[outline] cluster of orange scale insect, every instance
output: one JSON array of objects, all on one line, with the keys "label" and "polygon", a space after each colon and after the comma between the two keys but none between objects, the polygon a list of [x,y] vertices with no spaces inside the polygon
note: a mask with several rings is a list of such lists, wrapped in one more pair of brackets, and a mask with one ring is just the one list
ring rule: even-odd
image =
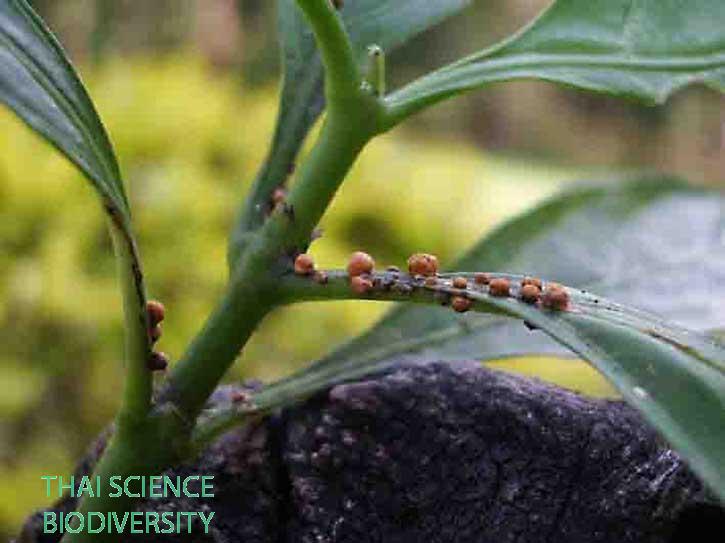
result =
[{"label": "cluster of orange scale insect", "polygon": [[[548,309],[561,311],[567,309],[569,304],[569,295],[562,285],[550,282],[544,290],[542,280],[534,277],[526,277],[521,282],[519,290],[519,298],[526,303],[534,305],[539,304]],[[421,275],[428,276],[425,282],[426,286],[433,287],[438,285],[437,260],[435,256],[424,254],[415,254],[408,260],[409,272],[413,275]],[[488,286],[489,295],[497,297],[511,297],[511,280],[502,277],[494,278],[483,272],[478,272],[473,275],[473,282],[478,287]],[[465,312],[469,310],[473,303],[464,292],[451,297],[450,306],[457,312]],[[452,279],[451,284],[453,288],[464,291],[469,288],[469,280],[465,277],[459,276]]]},{"label": "cluster of orange scale insect", "polygon": [[[567,309],[569,304],[569,295],[562,285],[550,282],[544,290],[542,280],[534,277],[526,277],[520,283],[518,295],[519,299],[528,304],[535,305],[540,304],[547,309],[561,311]],[[476,285],[487,285],[489,294],[495,297],[510,297],[512,285],[510,280],[506,278],[492,278],[486,273],[475,273],[474,278]],[[454,310],[461,312],[467,311],[472,306],[469,299],[467,303],[461,302],[461,298],[466,299],[464,295],[456,295],[451,302]],[[451,287],[462,290],[468,287],[468,280],[463,277],[457,277],[452,280]]]},{"label": "cluster of orange scale insect", "polygon": [[[540,305],[548,309],[560,311],[567,310],[569,303],[569,294],[560,284],[548,283],[545,288],[540,278],[526,277],[519,283],[518,298],[527,304]],[[375,268],[375,262],[369,254],[358,251],[351,255],[347,268],[351,288],[357,295],[363,295],[373,290],[376,282],[371,278]],[[417,282],[422,280],[424,285],[432,288],[441,285],[438,273],[438,259],[433,254],[419,253],[411,256],[408,260],[408,272]],[[487,287],[490,295],[496,297],[510,297],[512,293],[511,279],[501,277],[492,277],[485,273],[479,272],[473,275],[474,288]],[[459,291],[444,301],[447,306],[450,301],[450,306],[457,312],[463,313],[471,309],[473,302],[466,294],[470,284],[469,278],[458,276],[451,280],[450,286]],[[309,255],[303,254],[298,256],[295,262],[295,272],[299,275],[320,274],[314,270],[314,263]],[[393,267],[388,269],[397,273],[398,269]]]},{"label": "cluster of orange scale insect", "polygon": [[[161,338],[161,323],[165,317],[165,308],[162,303],[154,300],[149,300],[146,305],[146,310],[148,318],[149,330],[149,335],[151,342],[155,344]],[[166,353],[153,351],[150,356],[147,362],[148,369],[152,371],[164,371],[168,366],[169,361]]]}]

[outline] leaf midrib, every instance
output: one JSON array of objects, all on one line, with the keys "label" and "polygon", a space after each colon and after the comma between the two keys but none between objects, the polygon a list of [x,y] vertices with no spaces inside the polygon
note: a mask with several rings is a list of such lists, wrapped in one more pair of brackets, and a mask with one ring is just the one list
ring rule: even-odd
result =
[{"label": "leaf midrib", "polygon": [[[387,102],[392,106],[405,102],[408,96],[431,86],[442,86],[458,80],[471,79],[470,83],[464,83],[473,86],[478,86],[478,82],[497,73],[520,69],[565,68],[617,69],[624,71],[634,71],[654,73],[667,71],[689,73],[694,71],[711,72],[725,68],[725,54],[716,55],[712,58],[690,57],[683,55],[666,59],[660,59],[637,56],[622,60],[622,55],[572,54],[563,55],[552,53],[545,54],[537,53],[524,53],[498,58],[471,58],[462,63],[455,63],[421,78],[389,95]],[[692,75],[692,80],[698,79]]]},{"label": "leaf midrib", "polygon": [[607,67],[626,68],[636,67],[650,70],[673,69],[679,70],[706,69],[715,69],[725,67],[725,54],[714,52],[714,54],[705,56],[700,52],[690,55],[685,54],[669,55],[665,58],[659,58],[655,56],[616,53],[602,54],[596,53],[564,54],[553,52],[538,53],[528,52],[522,52],[499,58],[495,57],[489,57],[473,58],[464,63],[450,66],[435,73],[444,73],[451,70],[469,66],[474,67],[487,62],[488,65],[505,64],[516,66],[517,64],[526,65],[534,60],[537,65],[569,66],[590,65]]}]

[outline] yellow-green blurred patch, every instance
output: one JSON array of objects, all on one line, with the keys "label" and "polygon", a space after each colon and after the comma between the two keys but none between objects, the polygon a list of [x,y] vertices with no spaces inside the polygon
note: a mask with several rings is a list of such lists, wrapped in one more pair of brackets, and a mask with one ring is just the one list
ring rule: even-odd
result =
[{"label": "yellow-green blurred patch", "polygon": [[0,466],[0,478],[3,482],[0,486],[0,499],[3,505],[0,509],[0,522],[5,526],[17,528],[19,522],[36,508],[49,505],[56,499],[47,497],[45,483],[39,478],[44,475],[61,475],[67,478],[72,472],[68,470],[68,466],[72,466],[73,460],[68,454],[64,445],[64,432],[62,428],[46,425],[42,428],[45,439],[35,440],[22,451],[22,455]]},{"label": "yellow-green blurred patch", "polygon": [[16,417],[32,407],[38,400],[42,393],[45,378],[40,370],[7,363],[0,360],[0,395],[0,415],[4,418]]},{"label": "yellow-green blurred patch", "polygon": [[591,366],[583,361],[563,358],[530,356],[526,357],[504,359],[487,363],[488,367],[512,373],[541,379],[567,389],[597,398],[620,398],[619,394],[609,382]]}]

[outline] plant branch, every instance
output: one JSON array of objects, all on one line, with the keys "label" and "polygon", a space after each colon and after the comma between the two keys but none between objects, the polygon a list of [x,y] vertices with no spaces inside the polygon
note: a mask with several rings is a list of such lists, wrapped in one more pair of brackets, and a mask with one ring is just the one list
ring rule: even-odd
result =
[{"label": "plant branch", "polygon": [[[381,112],[383,110],[362,93],[363,81],[353,50],[340,17],[327,0],[303,0],[299,2],[303,14],[310,23],[315,34],[317,47],[325,72],[325,99],[328,110],[342,111],[349,119],[351,111],[358,110],[362,98]],[[273,205],[272,196],[275,189],[280,188],[291,174],[299,147],[298,142],[305,134],[294,131],[291,135],[280,123],[284,119],[280,116],[274,137],[274,141],[263,166],[256,177],[248,197],[236,222],[228,250],[228,262],[232,271],[254,234],[265,222]],[[304,78],[302,84],[313,87],[296,89],[303,96],[314,95],[320,82],[317,78]],[[298,126],[293,119],[286,118],[293,126],[302,127],[306,133],[306,124]],[[316,58],[309,69],[315,71],[319,69]],[[283,94],[281,116],[284,112],[285,94]]]},{"label": "plant branch", "polygon": [[[467,298],[471,303],[469,311],[514,318],[521,318],[513,308],[522,302],[517,298],[519,286],[524,276],[496,273],[494,277],[507,278],[511,284],[511,297],[494,297],[488,291],[488,287],[475,282],[476,272],[453,272],[438,274],[435,284],[426,284],[426,279],[394,271],[377,272],[370,275],[371,290],[363,294],[356,292],[351,288],[349,275],[340,269],[321,272],[327,276],[327,283],[321,284],[312,277],[303,277],[295,275],[287,275],[278,285],[278,299],[280,303],[287,304],[311,302],[354,300],[386,302],[403,302],[427,305],[450,306],[453,298],[457,296]],[[464,290],[453,287],[453,280],[460,277],[466,278],[468,286]],[[414,339],[391,345],[397,351],[400,346],[414,347],[418,340]],[[442,331],[440,339],[448,338],[448,331]],[[380,353],[375,353],[374,357],[378,358]],[[387,351],[389,347],[381,348]]]},{"label": "plant branch", "polygon": [[287,203],[277,208],[259,232],[255,234],[242,254],[231,279],[229,289],[218,308],[172,372],[167,383],[166,399],[171,399],[190,420],[194,419],[262,318],[276,305],[280,303],[279,279],[291,269],[292,257],[309,246],[312,233],[327,208],[337,189],[370,136],[370,132],[360,130],[366,126],[361,119],[366,109],[359,106],[348,111],[328,115],[319,139],[302,168],[297,182],[290,193]]},{"label": "plant branch", "polygon": [[251,235],[233,270],[228,291],[218,308],[171,373],[163,397],[172,402],[192,422],[260,321],[279,301],[278,280],[291,269],[293,257],[309,245],[313,231],[357,157],[367,142],[380,131],[384,113],[379,98],[363,88],[350,44],[339,17],[327,0],[298,0],[313,28],[326,70],[327,115],[319,138],[300,170],[296,181],[285,203],[276,207],[261,229]]},{"label": "plant branch", "polygon": [[[488,295],[484,287],[475,286],[474,273],[451,273],[438,276],[436,285],[426,284],[425,280],[394,272],[375,273],[369,277],[373,288],[364,295],[351,290],[349,274],[342,271],[333,270],[324,272],[328,282],[320,283],[310,276],[287,275],[277,282],[276,293],[279,303],[293,303],[314,301],[359,300],[406,302],[433,305],[449,305],[454,296],[464,296],[471,300],[470,311],[517,317],[515,313],[506,309],[506,302]],[[207,413],[192,435],[193,450],[199,450],[227,431],[256,417],[298,401],[335,382],[356,378],[375,370],[367,363],[379,358],[375,352],[369,359],[356,360],[355,367],[326,366],[304,370],[299,374],[273,384],[259,392],[252,395],[249,402],[223,407]],[[465,289],[454,288],[452,282],[454,277],[466,277],[472,286]],[[517,276],[505,275],[511,279],[522,279]],[[521,303],[509,299],[508,303]]]},{"label": "plant branch", "polygon": [[[313,276],[286,275],[277,287],[277,295],[280,303],[286,304],[315,301],[356,300],[407,302],[439,305],[444,301],[449,301],[448,297],[457,295],[466,296],[474,292],[485,293],[484,289],[474,284],[475,273],[463,272],[455,272],[440,274],[436,277],[436,284],[427,284],[423,276],[414,277],[408,274],[395,271],[375,272],[368,277],[373,287],[366,293],[361,294],[350,288],[350,276],[343,270],[330,270],[322,272],[327,275],[327,282],[321,283],[315,280]],[[471,301],[475,304],[470,308],[475,310],[478,303],[486,313],[504,313],[499,306],[489,303],[487,297]],[[466,289],[457,289],[452,286],[452,280],[457,277],[466,278],[470,286]],[[518,276],[504,275],[508,278],[518,278]],[[498,278],[504,274],[495,274]]]},{"label": "plant branch", "polygon": [[[280,110],[272,145],[262,167],[256,177],[236,223],[228,250],[228,261],[232,269],[252,236],[264,223],[270,210],[274,190],[282,186],[293,171],[293,165],[303,138],[309,126],[298,118],[309,115],[309,111],[299,108],[292,117],[286,117],[286,101],[291,100],[289,83],[286,78],[295,76],[285,71]],[[345,95],[354,95],[361,80],[351,46],[339,17],[332,9],[329,2],[300,2],[304,16],[313,23],[317,39],[316,43],[326,70],[327,98],[328,103],[338,101]],[[316,96],[322,77],[307,77],[297,82],[294,93],[300,96]],[[319,70],[318,59],[313,57],[308,69],[315,73]]]},{"label": "plant branch", "polygon": [[313,30],[325,70],[326,97],[329,109],[342,101],[344,106],[346,97],[358,98],[362,79],[355,57],[352,46],[340,16],[329,0],[297,0],[298,4],[304,13]]},{"label": "plant branch", "polygon": [[259,274],[247,259],[235,282],[229,289],[208,321],[171,372],[159,399],[173,403],[191,426],[207,400],[233,362],[257,326],[273,306],[273,300],[267,296]]}]

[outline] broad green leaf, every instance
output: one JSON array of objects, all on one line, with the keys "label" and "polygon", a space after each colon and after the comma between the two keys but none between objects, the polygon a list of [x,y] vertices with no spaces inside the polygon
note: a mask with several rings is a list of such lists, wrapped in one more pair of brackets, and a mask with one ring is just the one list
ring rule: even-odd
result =
[{"label": "broad green leaf", "polygon": [[721,91],[725,91],[725,1],[713,0],[556,0],[538,19],[508,40],[419,79],[390,96],[388,101],[395,117],[399,120],[423,107],[453,94],[480,87],[488,83],[518,79],[542,79],[599,92],[627,96],[655,103],[662,103],[677,89],[693,83],[702,83]]},{"label": "broad green leaf", "polygon": [[[725,322],[725,309],[717,293],[725,278],[725,197],[719,193],[694,189],[669,179],[651,179],[620,184],[581,186],[498,228],[454,267],[468,271],[504,269],[554,280],[571,286],[572,312],[550,313],[512,299],[496,299],[480,293],[482,309],[493,314],[472,313],[460,316],[444,308],[406,305],[396,308],[372,330],[293,377],[269,388],[259,400],[265,401],[313,391],[338,381],[358,377],[397,361],[423,362],[437,360],[487,359],[517,354],[562,353],[562,346],[596,366],[690,462],[697,473],[725,498],[725,350],[713,338],[670,323],[632,306],[654,310],[662,316],[703,330]],[[540,330],[531,331],[521,323],[521,319]]]},{"label": "broad green leaf", "polygon": [[[274,138],[267,158],[255,181],[254,193],[240,219],[233,236],[232,245],[238,242],[246,232],[255,228],[264,221],[266,200],[274,187],[282,185],[289,174],[305,138],[324,107],[323,70],[311,30],[295,0],[278,0],[279,33],[282,44],[284,72],[279,113]],[[469,5],[471,0],[438,0],[434,3],[427,0],[355,0],[345,2],[342,15],[355,51],[359,55],[361,64],[365,61],[365,53],[369,45],[376,44],[387,50],[392,50],[419,33]]]},{"label": "broad green leaf", "polygon": [[116,158],[103,126],[84,87],[56,39],[25,0],[1,0],[0,5],[0,101],[5,103],[32,128],[56,147],[80,169],[92,183],[107,205],[111,207],[127,228],[129,219],[129,210]]}]

